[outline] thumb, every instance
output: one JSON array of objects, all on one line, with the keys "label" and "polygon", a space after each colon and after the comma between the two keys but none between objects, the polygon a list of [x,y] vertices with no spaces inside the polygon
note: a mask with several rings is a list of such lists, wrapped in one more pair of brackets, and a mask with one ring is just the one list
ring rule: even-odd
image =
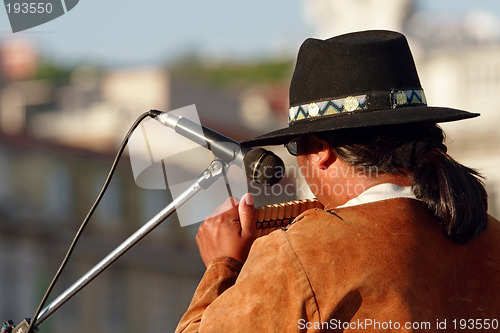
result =
[{"label": "thumb", "polygon": [[238,211],[240,220],[241,228],[241,235],[244,237],[253,237],[256,232],[256,216],[254,206],[254,202],[253,197],[250,193],[246,193],[241,199],[238,206]]}]

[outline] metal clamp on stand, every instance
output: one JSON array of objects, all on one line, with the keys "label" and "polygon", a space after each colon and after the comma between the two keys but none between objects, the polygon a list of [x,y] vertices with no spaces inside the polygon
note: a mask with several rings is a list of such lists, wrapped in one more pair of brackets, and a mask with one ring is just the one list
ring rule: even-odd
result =
[{"label": "metal clamp on stand", "polygon": [[[1,333],[28,333],[30,323],[30,319],[26,318],[16,326],[12,320],[9,320],[5,322],[1,328]],[[32,333],[40,332],[39,331],[39,330],[37,326],[36,326],[32,329]]]},{"label": "metal clamp on stand", "polygon": [[28,333],[29,325],[28,321],[25,318],[23,321],[16,326],[15,327],[12,331],[12,333]]}]

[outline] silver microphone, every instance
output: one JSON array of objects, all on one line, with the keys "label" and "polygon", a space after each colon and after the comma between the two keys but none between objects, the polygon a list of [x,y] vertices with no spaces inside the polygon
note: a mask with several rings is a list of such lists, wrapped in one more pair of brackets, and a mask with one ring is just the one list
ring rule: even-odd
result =
[{"label": "silver microphone", "polygon": [[246,148],[241,146],[238,142],[190,120],[184,117],[167,112],[155,110],[151,110],[154,118],[162,124],[175,130],[175,132],[200,145],[205,146],[218,158],[228,164],[234,161],[242,161],[244,166],[247,177],[259,184],[266,185],[273,185],[279,182],[284,175],[284,164],[282,160],[272,152],[261,148]]}]

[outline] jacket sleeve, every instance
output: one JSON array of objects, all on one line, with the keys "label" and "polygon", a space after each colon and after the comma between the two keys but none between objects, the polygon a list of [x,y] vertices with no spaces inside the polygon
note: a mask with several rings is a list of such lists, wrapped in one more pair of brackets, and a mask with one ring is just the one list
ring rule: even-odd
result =
[{"label": "jacket sleeve", "polygon": [[202,316],[206,308],[219,296],[227,289],[234,284],[242,266],[241,262],[229,257],[220,257],[212,261],[207,268],[195,292],[188,309],[181,319],[175,332],[198,332]]},{"label": "jacket sleeve", "polygon": [[315,297],[304,270],[301,264],[286,237],[286,232],[276,231],[267,236],[257,239],[253,245],[247,260],[239,273],[238,261],[230,258],[218,258],[210,264],[195,293],[190,306],[178,325],[176,332],[197,332],[201,333],[222,332],[305,332],[304,323],[318,321],[319,315]]}]

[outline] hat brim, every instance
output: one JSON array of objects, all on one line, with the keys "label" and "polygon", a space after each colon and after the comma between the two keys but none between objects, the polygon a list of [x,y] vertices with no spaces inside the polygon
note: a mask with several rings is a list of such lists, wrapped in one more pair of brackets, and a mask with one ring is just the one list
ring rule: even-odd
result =
[{"label": "hat brim", "polygon": [[440,107],[431,107],[423,105],[385,110],[362,110],[337,114],[335,115],[300,120],[293,123],[288,127],[265,134],[252,139],[242,141],[240,144],[244,147],[250,147],[285,144],[297,137],[304,134],[330,131],[378,126],[428,122],[429,123],[436,123],[447,122],[471,118],[479,116],[479,113],[473,113],[456,109]]}]

